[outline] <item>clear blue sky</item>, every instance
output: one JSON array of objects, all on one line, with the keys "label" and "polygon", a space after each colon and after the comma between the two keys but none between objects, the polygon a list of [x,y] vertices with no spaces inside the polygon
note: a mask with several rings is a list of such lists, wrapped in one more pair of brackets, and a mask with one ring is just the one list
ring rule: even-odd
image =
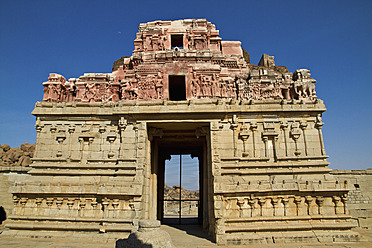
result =
[{"label": "clear blue sky", "polygon": [[343,1],[339,0],[325,1],[321,0],[303,1],[216,1],[116,1],[36,0],[32,1],[0,0],[0,144],[8,144],[13,147],[25,142],[34,143],[36,138],[34,127],[35,118],[30,114],[36,101],[42,100],[43,91],[42,82],[46,81],[50,72],[62,73],[66,78],[77,77],[86,72],[110,72],[114,61],[124,55],[131,55],[134,40],[139,24],[147,21],[192,18],[205,18],[215,24],[223,40],[241,40],[243,46],[250,54],[252,63],[257,64],[263,52],[275,56],[276,65],[285,65],[292,72],[300,68],[308,68],[317,82],[316,87],[318,97],[324,100],[328,110],[323,117],[325,124],[323,128],[326,152],[330,156],[331,168],[348,169],[359,169],[372,167],[371,136],[372,113],[371,106],[372,82],[371,78],[372,58],[372,1],[368,0]]},{"label": "clear blue sky", "polygon": [[[197,157],[193,158],[189,155],[184,154],[186,155],[182,155],[182,166],[181,184],[184,189],[195,191],[195,190],[199,190],[199,161]],[[165,182],[167,186],[171,187],[175,185],[180,185],[180,155],[172,155],[170,160],[165,160]]]}]

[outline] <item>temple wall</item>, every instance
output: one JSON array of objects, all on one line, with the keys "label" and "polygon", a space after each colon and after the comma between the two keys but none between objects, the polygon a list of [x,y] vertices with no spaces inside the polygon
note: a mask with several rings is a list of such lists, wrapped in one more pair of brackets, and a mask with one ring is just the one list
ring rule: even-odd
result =
[{"label": "temple wall", "polygon": [[[129,233],[137,228],[136,220],[157,217],[150,214],[154,203],[151,157],[150,136],[162,137],[161,129],[148,129],[147,123],[158,123],[176,120],[180,123],[197,121],[211,124],[207,135],[210,142],[207,152],[211,160],[206,163],[211,177],[208,199],[209,232],[214,230],[217,244],[232,244],[237,240],[242,243],[262,242],[262,236],[274,231],[280,233],[275,238],[279,243],[282,230],[298,230],[302,239],[320,239],[330,241],[337,238],[329,235],[328,230],[335,232],[356,227],[357,223],[349,216],[348,204],[352,205],[350,213],[358,215],[361,228],[368,226],[368,205],[354,205],[358,200],[368,201],[370,196],[363,191],[367,175],[329,174],[327,158],[324,152],[321,128],[323,124],[320,115],[325,108],[321,101],[304,104],[282,104],[280,113],[276,104],[240,102],[205,101],[197,103],[184,101],[171,104],[156,103],[114,104],[104,104],[38,103],[34,111],[36,116],[37,144],[31,169],[27,175],[11,174],[10,180],[14,182],[10,189],[14,197],[11,201],[14,207],[11,219],[6,225],[13,230],[60,230],[111,233],[125,232]],[[313,231],[302,232],[304,227],[310,229],[315,226],[318,230],[315,237]],[[357,183],[361,192],[352,189]],[[251,232],[259,233],[247,236]]]},{"label": "temple wall", "polygon": [[365,228],[372,229],[372,169],[365,170],[334,170],[330,173],[338,178],[339,182],[346,181],[352,186],[348,194],[349,199],[348,206],[351,215],[358,220],[358,226],[363,229]]},{"label": "temple wall", "polygon": [[[13,166],[15,167],[0,167],[0,205],[4,208],[6,215],[7,219],[11,214],[12,216],[13,206],[14,208],[13,202],[13,198],[11,193],[10,190],[13,183],[12,179],[15,177],[19,176],[20,178],[25,177],[27,177],[27,171],[29,171],[29,168],[22,167],[18,166]],[[7,220],[6,220],[1,224],[1,228],[3,228],[7,222]]]}]

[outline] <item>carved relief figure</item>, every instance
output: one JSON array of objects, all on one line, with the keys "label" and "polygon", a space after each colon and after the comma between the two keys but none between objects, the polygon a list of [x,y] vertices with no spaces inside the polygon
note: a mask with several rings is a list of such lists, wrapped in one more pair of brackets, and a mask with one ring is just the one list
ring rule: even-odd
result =
[{"label": "carved relief figure", "polygon": [[298,99],[308,99],[312,100],[316,99],[315,84],[316,80],[311,78],[310,79],[310,75],[309,70],[305,69],[298,69],[300,70],[296,70],[293,77],[294,81],[294,90]]},{"label": "carved relief figure", "polygon": [[156,82],[155,89],[156,87],[156,93],[157,99],[163,99],[163,77],[161,73],[162,72],[158,72],[158,75],[156,79],[155,78]]},{"label": "carved relief figure", "polygon": [[201,94],[201,87],[200,83],[201,83],[200,79],[196,74],[196,72],[192,72],[191,82],[192,92],[192,96],[195,98],[200,98]]}]

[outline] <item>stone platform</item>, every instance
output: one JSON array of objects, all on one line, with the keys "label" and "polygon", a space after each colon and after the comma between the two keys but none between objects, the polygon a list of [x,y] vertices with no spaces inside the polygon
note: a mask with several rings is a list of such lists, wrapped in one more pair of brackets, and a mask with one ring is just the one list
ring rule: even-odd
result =
[{"label": "stone platform", "polygon": [[[46,233],[40,232],[39,236],[27,237],[16,237],[0,234],[0,247],[14,248],[23,247],[32,247],[45,248],[49,247],[60,248],[99,248],[118,248],[117,244],[121,242],[114,239],[85,238],[77,236],[55,237],[50,236]],[[218,245],[210,241],[207,237],[206,233],[202,230],[200,226],[195,225],[173,226],[162,225],[161,229],[169,233],[172,239],[174,246],[178,248],[191,247],[197,248],[212,247],[217,247]],[[356,248],[372,247],[372,230],[356,230],[361,236],[363,241],[348,243],[309,243],[305,244],[301,243],[292,244],[288,243],[276,244],[235,245],[223,246],[219,247],[228,247],[241,248],[245,247],[249,248],[280,247],[303,248],[311,247],[330,248],[347,248],[351,247]]]}]

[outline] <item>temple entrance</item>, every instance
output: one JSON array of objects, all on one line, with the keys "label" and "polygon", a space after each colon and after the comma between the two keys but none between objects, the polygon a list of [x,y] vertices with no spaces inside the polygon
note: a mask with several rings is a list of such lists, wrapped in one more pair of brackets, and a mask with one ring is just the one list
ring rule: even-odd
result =
[{"label": "temple entrance", "polygon": [[[155,134],[149,137],[151,144],[151,170],[149,204],[150,219],[158,219],[164,224],[198,224],[207,229],[211,220],[213,220],[212,213],[207,212],[214,200],[207,197],[213,194],[208,194],[212,189],[210,177],[210,170],[208,164],[210,164],[209,145],[208,139],[209,123],[158,123],[150,125],[149,132]],[[204,135],[201,130],[207,130]]]}]

